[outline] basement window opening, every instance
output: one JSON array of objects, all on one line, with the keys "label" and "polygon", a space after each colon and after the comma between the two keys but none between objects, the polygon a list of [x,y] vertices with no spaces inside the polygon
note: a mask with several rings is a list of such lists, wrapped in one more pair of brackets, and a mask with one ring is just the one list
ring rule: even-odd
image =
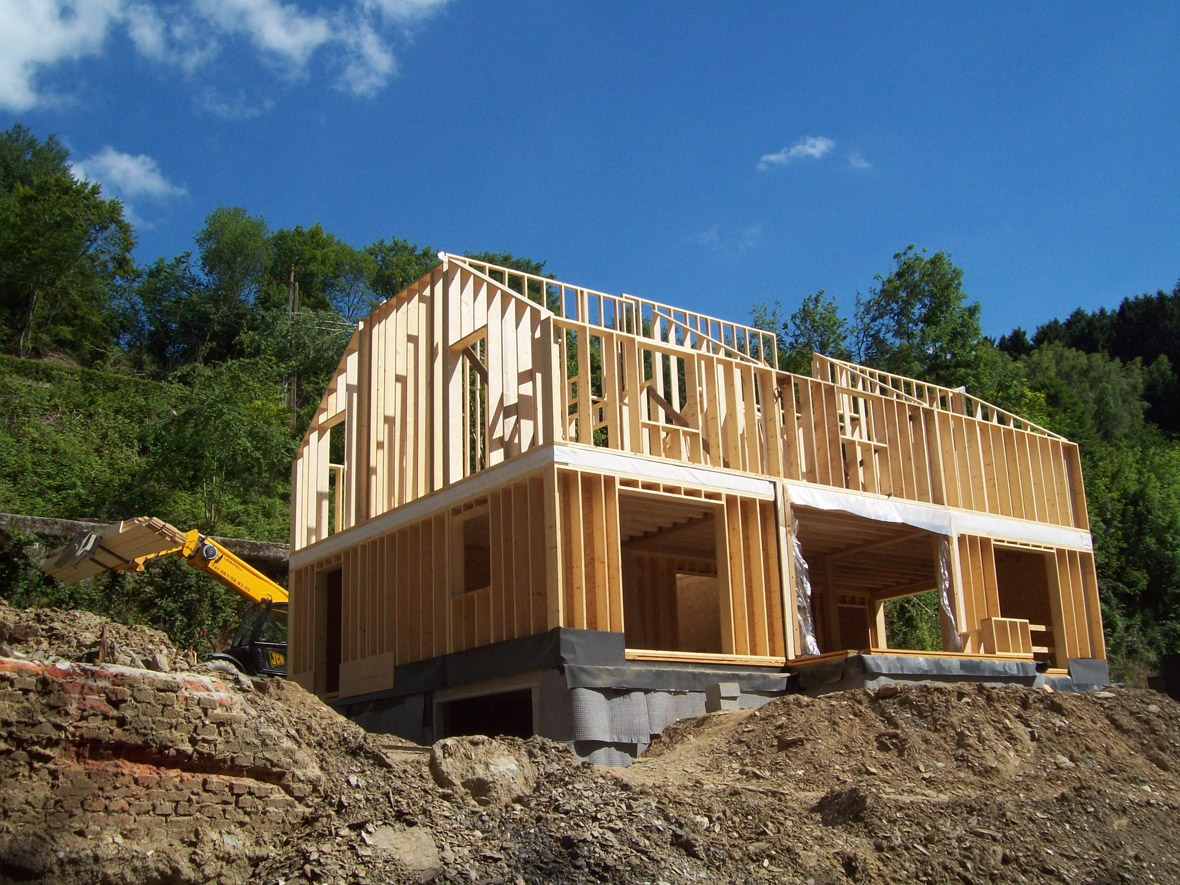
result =
[{"label": "basement window opening", "polygon": [[918,651],[943,651],[940,621],[938,591],[932,590],[889,600],[884,603],[885,609],[886,633],[891,648]]},{"label": "basement window opening", "polygon": [[439,703],[444,737],[473,735],[506,736],[528,738],[534,734],[532,691],[527,689],[483,695]]}]

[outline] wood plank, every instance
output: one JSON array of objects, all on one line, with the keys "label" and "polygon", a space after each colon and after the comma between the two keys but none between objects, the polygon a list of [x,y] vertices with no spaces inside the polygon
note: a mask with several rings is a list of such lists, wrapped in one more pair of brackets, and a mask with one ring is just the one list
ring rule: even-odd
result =
[{"label": "wood plank", "polygon": [[781,381],[776,385],[780,395],[778,405],[781,416],[781,435],[783,447],[783,469],[780,475],[785,478],[798,480],[803,478],[803,465],[801,453],[801,433],[806,421],[801,421],[798,413],[799,405],[796,396],[796,383],[789,375],[785,381]]},{"label": "wood plank", "polygon": [[763,462],[760,469],[773,478],[784,476],[784,434],[773,371],[760,370],[756,376],[759,392],[760,426],[764,447]]},{"label": "wood plank", "polygon": [[503,554],[503,537],[502,502],[508,488],[494,489],[488,495],[489,555],[490,560],[489,571],[490,579],[487,618],[487,642],[498,642],[506,638],[504,617],[506,589],[505,583],[507,578]]},{"label": "wood plank", "polygon": [[[533,532],[529,521],[530,487],[528,479],[512,485],[511,511],[506,518],[507,527],[505,534],[508,544],[506,554],[512,557],[514,580],[509,589],[510,606],[509,613],[513,620],[513,636],[526,636],[533,633],[533,585],[534,573],[529,557]],[[543,564],[543,553],[538,556]]]},{"label": "wood plank", "polygon": [[1008,483],[1011,505],[1011,515],[1016,518],[1021,519],[1027,518],[1025,500],[1026,496],[1019,458],[1019,450],[1022,444],[1021,435],[1024,432],[1008,427],[1002,429],[1004,440],[1005,464],[1005,475]]},{"label": "wood plank", "polygon": [[411,583],[411,572],[413,561],[408,526],[394,531],[396,566],[394,573],[394,590],[397,612],[396,616],[397,630],[396,659],[399,665],[411,662],[415,647],[414,641],[415,625],[411,618],[410,598],[413,594]]},{"label": "wood plank", "polygon": [[417,336],[415,370],[416,404],[415,411],[415,457],[416,469],[414,477],[415,485],[415,498],[420,498],[432,491],[429,481],[430,467],[428,456],[431,446],[430,432],[432,428],[431,415],[428,409],[428,402],[430,371],[430,358],[429,319],[425,300],[416,292],[413,298],[417,320]]},{"label": "wood plank", "polygon": [[726,496],[725,505],[726,547],[730,564],[730,606],[734,638],[733,653],[743,655],[750,653],[750,619],[748,609],[748,579],[746,567],[745,538],[742,528],[740,499],[735,496]]},{"label": "wood plank", "polygon": [[523,562],[518,565],[518,573],[525,575],[517,597],[520,601],[518,611],[518,635],[529,635],[541,633],[547,629],[546,570],[546,546],[544,492],[544,482],[541,476],[532,476],[522,482],[514,523],[517,548],[524,557]]},{"label": "wood plank", "polygon": [[761,455],[761,435],[759,431],[756,397],[756,381],[754,368],[746,365],[734,365],[730,370],[736,379],[740,377],[742,385],[741,397],[744,409],[742,413],[742,427],[739,436],[742,442],[742,469],[748,472],[761,472],[765,469]]},{"label": "wood plank", "polygon": [[583,505],[586,509],[585,522],[587,557],[586,605],[587,611],[588,629],[609,630],[609,579],[607,571],[605,495],[606,476],[583,474]]},{"label": "wood plank", "polygon": [[1033,460],[1034,468],[1034,484],[1039,486],[1041,496],[1045,504],[1045,514],[1042,520],[1055,524],[1061,524],[1060,508],[1052,475],[1052,468],[1046,438],[1038,436],[1029,438],[1036,453]]},{"label": "wood plank", "polygon": [[565,505],[559,481],[559,471],[551,467],[543,473],[544,493],[544,526],[546,578],[545,584],[546,604],[546,628],[551,629],[566,625],[567,610],[565,606],[565,562],[570,550],[564,540],[561,515]]},{"label": "wood plank", "polygon": [[607,584],[606,591],[608,598],[608,622],[604,628],[613,632],[624,632],[623,589],[619,524],[619,503],[617,482],[614,477],[606,477],[604,481],[604,499],[606,566],[605,572]]},{"label": "wood plank", "polygon": [[1066,470],[1065,452],[1061,441],[1057,440],[1048,440],[1053,466],[1053,476],[1062,524],[1073,526],[1077,524],[1073,510],[1068,476]]},{"label": "wood plank", "polygon": [[752,639],[750,647],[753,654],[761,656],[769,654],[770,644],[769,628],[770,618],[767,606],[767,588],[765,566],[767,553],[764,549],[759,502],[755,499],[741,498],[740,502],[742,517],[743,539],[746,555],[746,567],[748,579],[748,610],[751,616],[750,630]]},{"label": "wood plank", "polygon": [[565,602],[566,616],[569,620],[566,625],[579,629],[587,629],[586,597],[587,593],[585,532],[583,522],[583,496],[580,475],[570,471],[562,471],[565,492],[563,505],[567,528],[563,547],[570,570]]},{"label": "wood plank", "polygon": [[1080,553],[1079,561],[1086,615],[1086,626],[1088,630],[1090,642],[1090,654],[1092,658],[1106,659],[1106,651],[1101,616],[1100,602],[1094,557],[1091,553]]},{"label": "wood plank", "polygon": [[1073,634],[1074,612],[1069,606],[1070,597],[1074,594],[1069,585],[1069,554],[1063,550],[1057,550],[1051,560],[1050,579],[1049,609],[1053,620],[1053,643],[1055,648],[1054,661],[1058,667],[1069,667],[1069,657],[1077,657],[1077,644]]},{"label": "wood plank", "polygon": [[1078,657],[1093,658],[1090,642],[1090,625],[1086,610],[1085,587],[1083,583],[1079,552],[1067,550],[1067,560],[1069,568],[1074,631],[1077,638]]},{"label": "wood plank", "polygon": [[423,558],[422,543],[422,534],[423,526],[421,522],[413,524],[405,529],[407,558],[406,569],[406,580],[401,592],[406,596],[406,621],[404,627],[404,634],[406,641],[404,656],[407,663],[423,659],[421,614],[423,589],[422,570],[424,562],[430,561]]},{"label": "wood plank", "polygon": [[589,445],[593,445],[593,423],[591,410],[592,398],[592,369],[590,351],[590,335],[587,329],[582,329],[577,332],[576,346],[577,360],[577,434],[574,441]]},{"label": "wood plank", "polygon": [[700,425],[703,433],[702,450],[702,463],[719,467],[726,467],[725,460],[723,428],[720,399],[720,393],[717,387],[716,361],[710,357],[702,355],[695,358],[697,369],[697,380],[700,385],[697,400],[697,407],[701,416]]}]

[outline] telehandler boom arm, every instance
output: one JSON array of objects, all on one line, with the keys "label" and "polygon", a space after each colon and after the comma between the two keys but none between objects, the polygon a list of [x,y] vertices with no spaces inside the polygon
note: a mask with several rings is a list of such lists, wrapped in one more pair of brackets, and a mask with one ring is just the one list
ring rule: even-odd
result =
[{"label": "telehandler boom arm", "polygon": [[183,532],[160,519],[141,517],[115,524],[99,532],[90,532],[51,553],[42,564],[42,569],[54,579],[75,583],[103,571],[133,570],[142,571],[147,560],[173,554],[182,556],[190,566],[202,570],[256,605],[263,606],[267,603],[284,604],[288,602],[288,591],[227,549],[221,543],[194,530]]}]

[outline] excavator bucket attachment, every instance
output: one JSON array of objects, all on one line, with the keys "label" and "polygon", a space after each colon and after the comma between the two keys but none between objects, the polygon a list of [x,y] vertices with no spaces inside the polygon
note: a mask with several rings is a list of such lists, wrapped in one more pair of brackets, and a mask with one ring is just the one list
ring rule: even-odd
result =
[{"label": "excavator bucket attachment", "polygon": [[84,534],[49,554],[40,567],[58,581],[76,583],[104,571],[136,568],[137,560],[182,548],[186,540],[186,534],[168,523],[153,517],[140,517],[115,523],[101,530]]}]

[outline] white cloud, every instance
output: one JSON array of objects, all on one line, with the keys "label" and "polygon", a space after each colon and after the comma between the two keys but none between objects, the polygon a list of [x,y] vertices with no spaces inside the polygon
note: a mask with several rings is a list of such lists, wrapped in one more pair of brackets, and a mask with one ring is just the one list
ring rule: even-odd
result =
[{"label": "white cloud", "polygon": [[38,82],[39,77],[64,63],[103,54],[113,31],[124,31],[138,55],[193,76],[222,52],[242,51],[243,44],[289,76],[303,75],[316,57],[339,72],[336,87],[359,96],[372,96],[397,74],[398,65],[390,42],[399,35],[409,37],[413,27],[439,11],[449,0],[346,0],[336,12],[310,11],[285,0],[33,0],[0,0],[0,107],[20,112],[58,100]]},{"label": "white cloud", "polygon": [[687,243],[701,247],[728,259],[734,259],[742,254],[758,247],[762,241],[764,230],[761,224],[756,223],[746,227],[739,232],[723,231],[719,225],[714,225],[704,230],[692,234],[687,237]]},{"label": "white cloud", "polygon": [[739,238],[737,246],[739,251],[747,251],[754,248],[760,243],[763,233],[763,228],[761,224],[754,224],[744,230]]},{"label": "white cloud", "polygon": [[332,39],[332,27],[324,16],[306,14],[296,7],[277,0],[197,0],[195,7],[206,20],[227,35],[246,37],[257,49],[296,70],[301,70],[315,51]]},{"label": "white cloud", "polygon": [[764,171],[774,166],[786,166],[796,160],[805,158],[818,159],[830,152],[835,146],[835,142],[831,139],[822,136],[816,137],[802,138],[789,148],[785,147],[777,153],[763,155],[759,160],[758,169]]},{"label": "white cloud", "polygon": [[168,30],[166,24],[153,7],[140,3],[134,3],[126,8],[125,19],[128,34],[137,50],[146,57],[158,61],[164,61],[168,56]]},{"label": "white cloud", "polygon": [[38,89],[36,78],[41,68],[101,53],[109,30],[121,13],[121,0],[5,0],[0,6],[0,105],[14,111],[23,111],[56,100]]},{"label": "white cloud", "polygon": [[368,96],[376,93],[396,71],[396,61],[388,48],[373,29],[366,23],[346,25],[342,30],[346,43],[349,47],[338,84],[340,88],[359,96]]},{"label": "white cloud", "polygon": [[107,145],[102,150],[88,158],[72,165],[73,172],[77,178],[101,184],[107,192],[121,198],[125,204],[143,199],[158,201],[187,195],[186,188],[174,184],[167,180],[160,170],[156,159],[144,154],[134,155],[118,151]]},{"label": "white cloud", "polygon": [[696,245],[713,245],[719,242],[719,225],[714,225],[706,230],[695,233],[688,237],[688,241]]},{"label": "white cloud", "polygon": [[265,96],[257,101],[251,100],[242,89],[231,95],[225,95],[212,89],[206,89],[196,96],[196,103],[198,107],[214,116],[227,120],[242,121],[255,118],[269,112],[273,107],[274,103],[272,99]]},{"label": "white cloud", "polygon": [[154,158],[144,154],[134,155],[118,151],[108,145],[87,159],[70,164],[76,178],[101,185],[106,195],[118,197],[123,202],[125,218],[135,227],[150,228],[152,223],[140,215],[135,204],[145,200],[156,203],[187,195],[187,188],[172,183],[166,179]]},{"label": "white cloud", "polygon": [[378,11],[390,19],[399,22],[408,22],[426,18],[434,14],[447,4],[448,0],[362,0],[363,5],[367,10]]}]

